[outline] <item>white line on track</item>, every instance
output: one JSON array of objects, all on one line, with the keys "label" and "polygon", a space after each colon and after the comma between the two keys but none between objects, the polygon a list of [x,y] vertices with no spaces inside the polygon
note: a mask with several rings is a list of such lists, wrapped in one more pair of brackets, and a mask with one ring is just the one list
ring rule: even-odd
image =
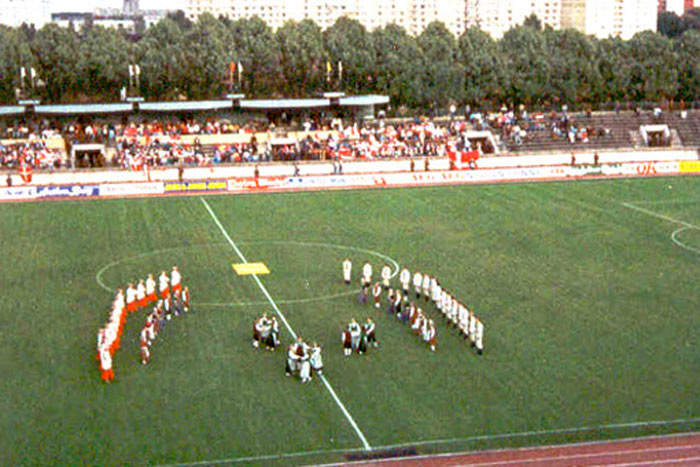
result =
[{"label": "white line on track", "polygon": [[[360,439],[365,450],[370,451],[372,448],[353,418],[347,410],[324,375],[320,375],[320,378],[331,395]],[[233,241],[225,229],[212,209],[204,198],[200,199],[216,224],[228,242],[244,264],[248,262],[245,257]],[[292,328],[275,302],[256,274],[251,275],[261,290],[294,339],[296,339],[297,335]]]},{"label": "white line on track", "polygon": [[569,454],[553,456],[544,456],[533,458],[484,462],[470,463],[468,461],[464,464],[473,467],[483,467],[499,465],[512,465],[527,464],[543,462],[578,459],[589,459],[598,457],[613,456],[620,456],[637,453],[641,454],[672,451],[685,451],[698,449],[698,445],[691,445],[687,446],[674,446],[654,448],[628,449],[624,450],[594,453],[585,453]]},{"label": "white line on track", "polygon": [[[657,426],[668,426],[699,423],[700,418],[630,422],[604,425],[531,431],[478,436],[463,438],[442,439],[425,441],[420,441],[390,445],[374,446],[372,451],[381,451],[413,446],[455,444],[460,443],[465,444],[470,442],[499,440],[563,434],[569,434],[588,431]],[[362,449],[350,449],[317,450],[313,451],[284,453],[269,455],[253,456],[171,464],[166,466],[192,467],[202,465],[229,464],[301,457],[326,454],[342,453],[347,454],[358,452]],[[681,432],[664,435],[656,435],[606,440],[601,440],[539,446],[533,447],[511,448],[491,450],[490,452],[504,451],[545,450],[576,446],[603,445],[626,441],[632,441],[652,439],[663,439],[697,435],[695,432]],[[371,459],[375,463],[389,462],[403,459],[413,460],[420,459],[449,457],[467,454],[467,452],[450,452],[448,453],[388,458],[384,459]],[[349,464],[344,462],[340,464],[323,464],[329,466]],[[357,461],[361,463],[367,461]]]},{"label": "white line on track", "polygon": [[700,460],[700,457],[696,456],[690,457],[664,460],[644,461],[627,463],[609,464],[601,464],[607,467],[630,467],[653,466],[674,464],[685,463],[689,463],[686,465],[697,465],[696,462]]}]

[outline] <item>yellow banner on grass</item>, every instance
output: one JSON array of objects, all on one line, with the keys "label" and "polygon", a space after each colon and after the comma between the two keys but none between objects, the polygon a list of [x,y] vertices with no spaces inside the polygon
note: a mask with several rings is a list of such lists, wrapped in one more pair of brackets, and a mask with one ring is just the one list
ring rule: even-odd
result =
[{"label": "yellow banner on grass", "polygon": [[270,271],[264,263],[260,262],[254,263],[241,263],[233,264],[232,266],[235,271],[238,275],[266,274],[270,274]]}]

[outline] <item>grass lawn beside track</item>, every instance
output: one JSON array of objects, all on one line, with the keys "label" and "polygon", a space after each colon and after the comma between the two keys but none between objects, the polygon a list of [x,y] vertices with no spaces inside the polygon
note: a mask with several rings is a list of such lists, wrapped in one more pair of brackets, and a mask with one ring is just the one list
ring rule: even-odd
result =
[{"label": "grass lawn beside track", "polygon": [[[648,421],[700,418],[699,296],[700,228],[700,177],[544,183],[207,197],[207,202],[248,261],[265,261],[272,274],[259,277],[296,332],[323,345],[327,379],[372,446]],[[361,447],[360,440],[322,383],[316,379],[308,386],[284,377],[284,352],[269,353],[250,347],[251,319],[272,308],[252,278],[236,276],[230,265],[240,261],[198,197],[0,204],[0,282],[4,296],[0,304],[0,430],[0,463],[173,463]],[[356,303],[354,293],[341,282],[341,260],[350,255],[356,278],[365,259],[372,261],[377,276],[384,259],[382,254],[409,268],[431,273],[484,320],[486,353],[480,358],[426,306],[438,323],[438,352],[432,353],[395,318]],[[174,265],[179,265],[194,300],[194,313],[170,322],[153,347],[151,365],[139,365],[137,335],[146,317],[142,310],[128,320],[122,346],[115,359],[116,382],[108,386],[100,383],[95,356],[96,333],[107,317],[112,295],[97,282],[112,289]],[[427,445],[430,451],[623,436],[700,429],[700,422],[682,423]],[[345,359],[340,348],[340,328],[352,318],[374,317],[382,349]],[[281,459],[286,463],[335,459],[331,456]],[[291,340],[282,324],[283,344]],[[622,205],[626,201],[650,214]]]}]

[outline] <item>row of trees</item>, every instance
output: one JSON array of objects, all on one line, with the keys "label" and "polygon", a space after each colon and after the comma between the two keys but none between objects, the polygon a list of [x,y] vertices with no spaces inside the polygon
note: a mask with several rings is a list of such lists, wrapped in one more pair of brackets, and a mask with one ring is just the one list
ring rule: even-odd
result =
[{"label": "row of trees", "polygon": [[[311,96],[327,90],[342,90],[349,94],[380,93],[390,95],[395,104],[419,109],[464,102],[476,106],[509,104],[534,106],[550,104],[580,105],[619,101],[699,100],[700,96],[700,32],[692,28],[673,38],[654,32],[641,32],[630,40],[591,38],[571,29],[559,31],[540,27],[535,18],[507,32],[501,40],[495,40],[479,29],[470,29],[457,38],[441,23],[431,23],[420,36],[412,37],[400,26],[391,25],[369,32],[357,21],[343,17],[324,32],[313,21],[289,22],[275,32],[258,17],[234,21],[205,14],[192,23],[179,13],[162,19],[136,40],[121,30],[89,26],[78,32],[49,23],[41,29],[0,27],[0,102],[13,103],[21,66],[34,68],[44,85],[36,91],[43,102],[112,101],[118,99],[120,88],[128,83],[128,65],[135,62],[141,66],[141,94],[149,100],[196,99],[217,98],[238,86],[238,73],[230,74],[230,62],[242,63],[241,89],[248,97]],[[328,82],[328,63],[332,68]]]}]

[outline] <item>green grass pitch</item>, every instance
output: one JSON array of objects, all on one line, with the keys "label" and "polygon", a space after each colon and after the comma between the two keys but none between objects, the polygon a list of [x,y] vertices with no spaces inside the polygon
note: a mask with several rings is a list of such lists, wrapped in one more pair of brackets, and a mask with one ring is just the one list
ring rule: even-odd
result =
[{"label": "green grass pitch", "polygon": [[[263,261],[272,272],[260,279],[297,333],[324,346],[325,375],[372,447],[411,446],[418,452],[435,452],[700,430],[700,293],[700,177],[649,179],[207,197],[207,202],[248,261]],[[288,464],[346,459],[343,452],[363,447],[359,438],[321,380],[307,385],[284,377],[284,354],[252,349],[250,342],[251,319],[273,309],[253,279],[236,275],[230,265],[240,261],[199,197],[8,204],[0,205],[0,368],[0,464],[163,464],[223,460]],[[372,261],[376,272],[388,256],[402,266],[431,273],[485,321],[485,354],[479,358],[454,332],[438,321],[438,351],[433,353],[394,318],[356,302],[354,291],[342,283],[341,262],[346,255],[353,259],[355,278],[364,259]],[[179,265],[195,306],[192,314],[172,321],[153,346],[150,366],[139,363],[137,335],[146,317],[143,311],[130,318],[115,363],[116,383],[101,384],[94,353],[97,331],[106,319],[112,296],[106,289]],[[343,357],[339,333],[346,322],[374,316],[382,348],[365,356]],[[282,325],[283,344],[291,339]]]}]

